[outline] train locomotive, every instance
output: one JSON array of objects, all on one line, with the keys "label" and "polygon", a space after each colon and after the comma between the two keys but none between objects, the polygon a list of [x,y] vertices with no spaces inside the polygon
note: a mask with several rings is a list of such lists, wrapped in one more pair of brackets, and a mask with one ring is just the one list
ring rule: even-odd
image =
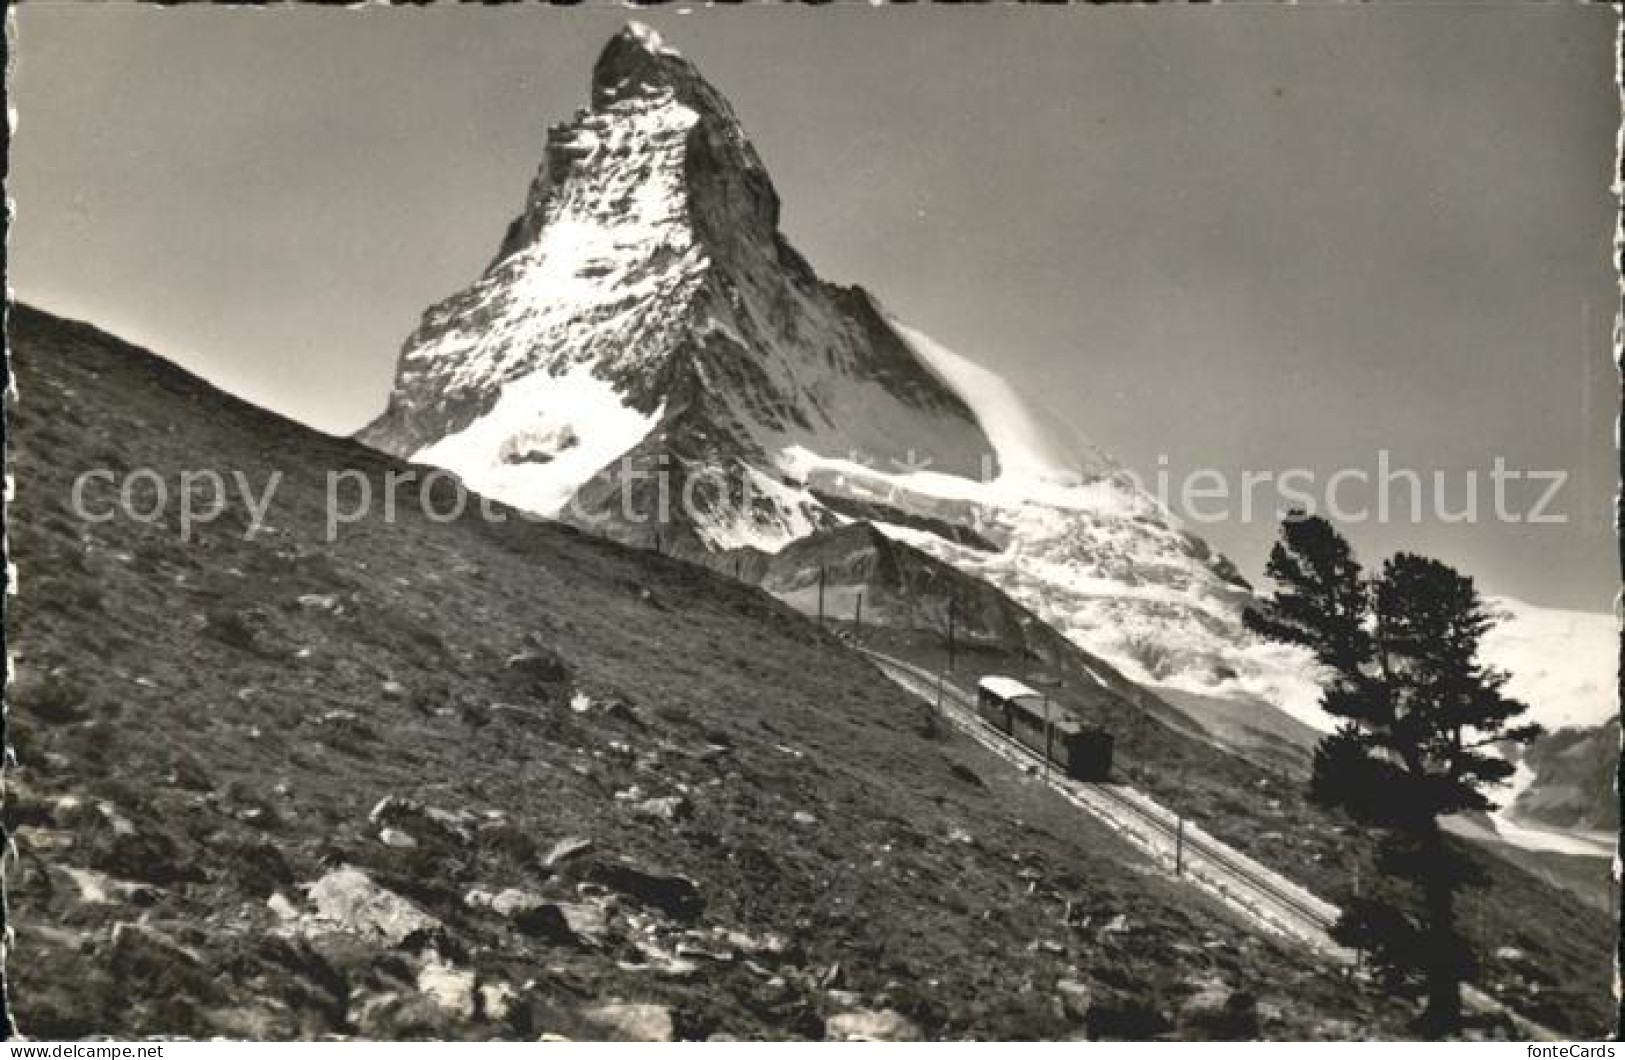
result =
[{"label": "train locomotive", "polygon": [[986,676],[978,682],[977,711],[983,721],[1052,763],[1069,776],[1082,781],[1099,781],[1109,778],[1113,752],[1113,738],[1109,731],[1096,727],[1081,725],[1056,708],[1046,720],[1045,697],[1022,683],[1008,677]]}]

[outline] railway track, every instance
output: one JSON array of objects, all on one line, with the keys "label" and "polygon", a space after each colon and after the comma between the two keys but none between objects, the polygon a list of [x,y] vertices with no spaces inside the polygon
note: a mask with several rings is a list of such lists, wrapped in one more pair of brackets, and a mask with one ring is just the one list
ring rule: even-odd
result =
[{"label": "railway track", "polygon": [[1001,758],[1044,779],[1061,796],[1119,832],[1157,862],[1171,867],[1183,878],[1270,931],[1304,943],[1342,963],[1352,963],[1354,954],[1332,941],[1327,930],[1339,914],[1336,909],[1217,840],[1137,790],[1121,784],[1080,782],[1051,768],[1041,756],[982,723],[969,696],[920,667],[892,657],[865,652],[889,678],[932,704],[940,697],[944,715],[970,737]]},{"label": "railway track", "polygon": [[[1305,945],[1337,964],[1353,965],[1357,954],[1333,941],[1329,932],[1341,913],[1336,907],[1215,838],[1129,785],[1082,782],[1055,771],[1042,757],[983,723],[970,696],[922,667],[868,649],[859,649],[890,679],[929,704],[940,705],[943,715],[964,733],[997,756],[1042,779],[1062,797],[1108,825],[1157,862],[1166,865],[1180,877],[1272,934]],[[1564,1040],[1555,1031],[1520,1016],[1477,988],[1463,986],[1463,1001],[1474,1011],[1504,1013],[1527,1038],[1548,1041]]]}]

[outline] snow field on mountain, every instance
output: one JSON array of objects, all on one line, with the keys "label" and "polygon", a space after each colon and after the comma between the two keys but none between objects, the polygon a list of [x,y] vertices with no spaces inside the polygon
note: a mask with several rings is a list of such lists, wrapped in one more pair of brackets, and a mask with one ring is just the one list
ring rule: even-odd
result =
[{"label": "snow field on mountain", "polygon": [[626,405],[616,388],[593,375],[590,366],[584,365],[556,377],[539,371],[505,386],[494,409],[463,429],[416,453],[414,460],[455,470],[472,491],[550,518],[560,514],[576,491],[596,473],[641,442],[662,416],[663,406],[646,415]]}]

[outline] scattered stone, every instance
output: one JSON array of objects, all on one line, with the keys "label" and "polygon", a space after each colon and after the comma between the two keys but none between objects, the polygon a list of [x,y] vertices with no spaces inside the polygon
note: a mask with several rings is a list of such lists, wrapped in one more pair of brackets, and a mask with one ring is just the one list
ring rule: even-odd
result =
[{"label": "scattered stone", "polygon": [[266,903],[271,912],[280,920],[291,921],[298,918],[299,912],[296,906],[284,895],[279,891],[271,893]]},{"label": "scattered stone", "polygon": [[613,1002],[597,1006],[582,1013],[585,1020],[602,1033],[602,1040],[632,1042],[668,1042],[674,1039],[675,1027],[671,1012],[665,1005]]},{"label": "scattered stone", "polygon": [[563,943],[595,941],[607,931],[607,915],[601,910],[588,905],[551,902],[538,893],[512,888],[495,893],[477,888],[468,892],[464,900],[470,908],[485,909],[511,919],[520,931],[530,936]]},{"label": "scattered stone", "polygon": [[115,835],[129,836],[136,834],[136,829],[132,822],[122,815],[114,804],[106,800],[98,800],[95,807],[110,826]]},{"label": "scattered stone", "polygon": [[704,910],[705,901],[696,884],[686,877],[650,872],[622,862],[600,862],[594,865],[591,875],[594,880],[645,905],[658,909],[679,920],[697,919]]},{"label": "scattered stone", "polygon": [[923,1037],[918,1026],[906,1017],[892,1009],[862,1010],[834,1015],[825,1020],[825,1036],[826,1040],[845,1041],[900,1042],[920,1041]]},{"label": "scattered stone", "polygon": [[496,893],[477,888],[469,891],[463,900],[470,908],[487,909],[502,916],[513,917],[548,904],[547,899],[538,893],[515,888],[508,888]]},{"label": "scattered stone", "polygon": [[568,903],[560,902],[557,906],[571,933],[583,940],[592,943],[598,943],[607,933],[609,924],[608,911],[603,905],[588,903]]},{"label": "scattered stone", "polygon": [[443,960],[438,954],[430,953],[426,957],[417,979],[417,988],[443,1010],[457,1018],[468,1019],[474,1015],[474,1000],[475,976],[472,971],[458,969]]},{"label": "scattered stone", "polygon": [[735,954],[730,950],[720,947],[708,945],[702,941],[685,940],[679,942],[676,948],[677,956],[683,958],[696,958],[717,963],[727,963],[733,961]]},{"label": "scattered stone", "polygon": [[392,826],[403,830],[409,826],[439,834],[446,839],[462,843],[472,841],[472,827],[478,823],[476,816],[465,810],[454,812],[413,800],[387,794],[377,802],[369,814],[369,821],[376,824]]},{"label": "scattered stone", "polygon": [[790,943],[785,937],[776,933],[770,933],[759,937],[738,931],[721,931],[721,937],[735,950],[754,956],[781,957],[787,955],[790,950]]},{"label": "scattered stone", "polygon": [[633,944],[635,949],[643,959],[643,963],[618,962],[618,966],[625,971],[652,971],[659,975],[681,979],[690,977],[698,973],[700,969],[697,963],[662,949],[650,943],[640,941]]},{"label": "scattered stone", "polygon": [[817,824],[818,820],[816,816],[806,811],[796,811],[792,816],[792,820],[796,823],[802,825],[809,826]]},{"label": "scattered stone", "polygon": [[947,837],[950,842],[958,843],[964,845],[972,845],[975,841],[973,836],[967,831],[961,827],[955,826],[950,829]]},{"label": "scattered stone", "polygon": [[555,867],[587,851],[593,846],[592,839],[577,837],[566,837],[555,843],[544,859],[544,864],[550,868]]},{"label": "scattered stone", "polygon": [[398,698],[405,695],[406,689],[400,682],[393,680],[387,680],[382,683],[381,688],[382,693],[387,697],[394,698]]},{"label": "scattered stone", "polygon": [[1221,980],[1209,977],[1197,980],[1192,983],[1195,988],[1194,992],[1182,1005],[1180,1011],[1188,1017],[1199,1013],[1211,1013],[1221,1011],[1231,999],[1233,991]]},{"label": "scattered stone", "polygon": [[577,692],[571,697],[569,705],[572,712],[579,714],[584,714],[590,711],[593,705],[591,698],[583,693]]},{"label": "scattered stone", "polygon": [[378,840],[387,846],[399,849],[408,849],[415,848],[419,843],[409,834],[395,828],[387,827],[379,831]]},{"label": "scattered stone", "polygon": [[154,903],[163,892],[149,885],[119,880],[97,871],[64,866],[61,871],[68,876],[78,890],[80,901],[89,904],[112,904],[122,902],[145,906]]},{"label": "scattered stone", "polygon": [[1523,950],[1510,946],[1504,946],[1497,948],[1494,952],[1494,956],[1497,960],[1509,962],[1515,962],[1524,960],[1526,956]]},{"label": "scattered stone", "polygon": [[405,899],[377,885],[365,872],[350,866],[343,866],[309,885],[308,896],[315,908],[317,924],[348,933],[379,938],[391,945],[398,945],[412,937],[439,930],[440,922]]},{"label": "scattered stone", "polygon": [[646,800],[636,805],[635,809],[638,813],[670,822],[675,822],[692,816],[692,808],[687,799],[681,796],[666,796]]},{"label": "scattered stone", "polygon": [[337,610],[339,603],[337,595],[331,594],[306,594],[298,597],[297,602],[301,607],[312,610],[333,611]]},{"label": "scattered stone", "polygon": [[1089,985],[1078,980],[1068,978],[1059,980],[1056,984],[1056,992],[1061,997],[1063,1005],[1069,1015],[1075,1018],[1081,1018],[1087,1013],[1093,994]]},{"label": "scattered stone", "polygon": [[505,1021],[511,1013],[516,994],[512,987],[504,983],[488,983],[480,986],[478,991],[481,1011],[486,1019],[496,1022]]}]

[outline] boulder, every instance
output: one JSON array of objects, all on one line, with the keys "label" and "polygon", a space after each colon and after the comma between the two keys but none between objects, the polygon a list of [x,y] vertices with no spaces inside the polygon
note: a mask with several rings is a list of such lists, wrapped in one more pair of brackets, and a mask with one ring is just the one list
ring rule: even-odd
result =
[{"label": "boulder", "polygon": [[538,893],[511,887],[498,892],[477,888],[469,891],[465,896],[465,904],[471,908],[488,910],[511,920],[518,929],[526,935],[562,942],[571,942],[576,940],[563,914],[556,905]]},{"label": "boulder", "polygon": [[426,958],[417,978],[417,989],[448,1014],[461,1019],[472,1018],[475,1008],[475,974],[471,971],[456,968],[435,954],[430,954]]},{"label": "boulder", "polygon": [[513,1004],[517,996],[513,988],[505,983],[487,983],[480,986],[478,992],[481,1010],[485,1018],[494,1022],[505,1021],[513,1010]]},{"label": "boulder", "polygon": [[441,927],[440,922],[404,898],[379,886],[363,870],[343,865],[308,886],[308,896],[315,909],[315,926],[379,939],[391,945],[398,945],[410,938],[436,931]]},{"label": "boulder", "polygon": [[663,1005],[640,1003],[613,1002],[599,1005],[585,1011],[582,1017],[601,1035],[600,1040],[631,1042],[668,1042],[674,1040],[675,1026],[670,1009]]},{"label": "boulder", "polygon": [[1067,978],[1057,981],[1055,989],[1068,1016],[1080,1019],[1088,1012],[1092,996],[1092,991],[1089,985],[1079,980]]},{"label": "boulder", "polygon": [[416,840],[409,834],[399,829],[387,826],[378,833],[378,840],[387,846],[399,849],[409,849],[414,848],[418,845]]},{"label": "boulder", "polygon": [[559,902],[557,906],[570,932],[581,940],[592,943],[600,942],[607,932],[609,924],[608,910],[602,905],[588,902],[576,903]]},{"label": "boulder", "polygon": [[694,920],[703,913],[705,901],[697,885],[687,877],[651,872],[623,862],[600,862],[594,865],[591,875],[593,880],[644,905],[661,911],[678,920]]},{"label": "boulder", "polygon": [[906,1017],[892,1009],[860,1010],[830,1016],[825,1022],[825,1039],[837,1041],[907,1042],[921,1041],[923,1036],[918,1026]]}]

